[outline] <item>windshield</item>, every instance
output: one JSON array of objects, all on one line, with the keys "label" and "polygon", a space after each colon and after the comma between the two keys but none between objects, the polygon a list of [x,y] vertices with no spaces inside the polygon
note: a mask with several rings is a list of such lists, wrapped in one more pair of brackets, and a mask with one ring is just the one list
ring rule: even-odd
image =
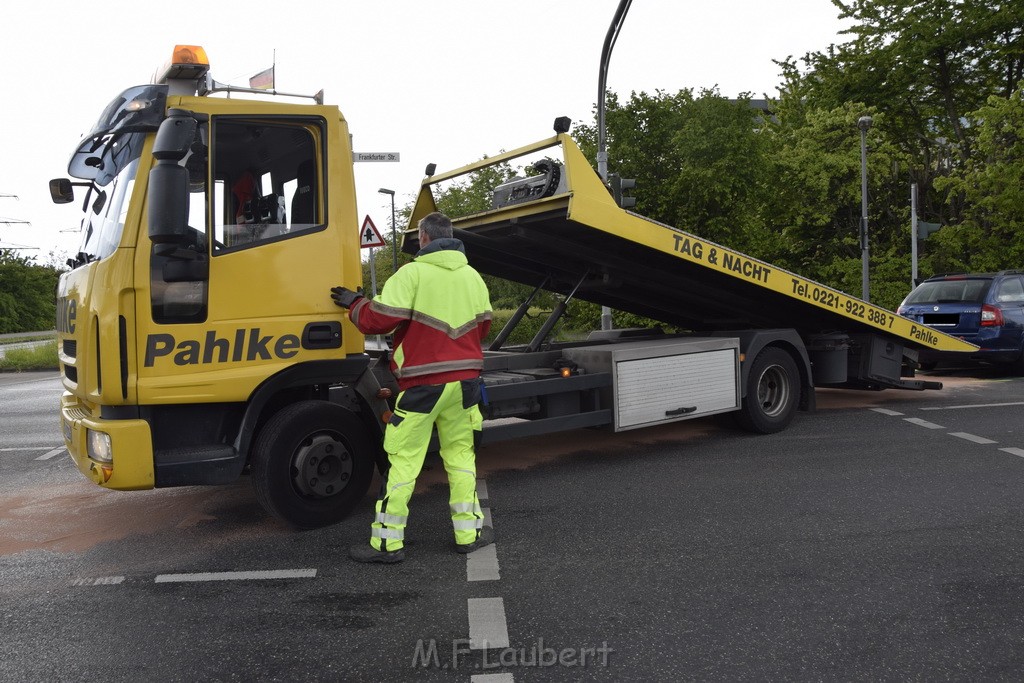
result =
[{"label": "windshield", "polygon": [[949,303],[982,303],[992,280],[987,279],[968,279],[928,281],[921,284],[908,296],[904,304]]},{"label": "windshield", "polygon": [[[69,162],[68,171],[71,176],[87,180],[96,180],[98,184],[104,185],[134,157],[118,162],[117,156],[125,153],[117,141],[134,139],[132,134],[156,132],[164,116],[167,87],[152,85],[131,87],[113,100],[106,108],[94,127],[80,142]],[[114,157],[112,166],[110,157]]]},{"label": "windshield", "polygon": [[118,151],[111,153],[108,158],[118,160],[107,168],[101,179],[99,177],[85,198],[85,214],[82,225],[83,235],[78,260],[85,263],[103,258],[113,253],[120,241],[132,191],[136,177],[144,134],[131,134],[121,138]]}]

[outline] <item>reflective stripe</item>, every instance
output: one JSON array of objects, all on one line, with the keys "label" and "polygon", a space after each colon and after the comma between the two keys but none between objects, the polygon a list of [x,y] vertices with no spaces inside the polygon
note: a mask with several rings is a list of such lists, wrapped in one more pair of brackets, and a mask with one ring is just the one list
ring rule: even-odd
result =
[{"label": "reflective stripe", "polygon": [[396,377],[405,378],[444,372],[450,372],[462,370],[481,370],[484,362],[480,359],[462,359],[460,360],[442,361],[420,365],[416,365],[407,369],[403,369],[401,374],[396,372]]},{"label": "reflective stripe", "polygon": [[388,529],[375,527],[371,527],[371,537],[385,539],[404,540],[404,530],[400,529]]},{"label": "reflective stripe", "polygon": [[394,485],[389,489],[388,490],[388,495],[389,495],[396,489],[403,486],[409,485],[415,483],[410,481],[411,482],[402,482]]},{"label": "reflective stripe", "polygon": [[382,513],[376,513],[375,521],[382,524],[399,525],[403,525],[407,523],[408,517]]},{"label": "reflective stripe", "polygon": [[483,518],[475,518],[477,519],[465,520],[453,520],[453,529],[457,531],[462,530],[479,529],[483,527]]},{"label": "reflective stripe", "polygon": [[[409,315],[403,316],[411,319],[416,322],[440,332],[452,339],[457,339],[472,330],[478,327],[480,323],[492,319],[492,315],[491,311],[487,311],[479,313],[473,318],[457,327],[445,321],[429,315],[420,311],[409,311]],[[397,317],[397,313],[391,313],[389,314]]]},{"label": "reflective stripe", "polygon": [[408,308],[390,306],[383,304],[377,300],[369,300],[369,304],[372,310],[377,313],[389,317],[401,319],[408,319],[412,318],[414,311]]},{"label": "reflective stripe", "polygon": [[454,467],[450,469],[454,472],[459,472],[469,474],[474,476],[475,478],[476,473],[474,472],[476,471],[459,468],[454,468]]},{"label": "reflective stripe", "polygon": [[458,513],[467,513],[482,514],[481,506],[477,503],[458,503],[450,505],[450,509],[453,514]]}]

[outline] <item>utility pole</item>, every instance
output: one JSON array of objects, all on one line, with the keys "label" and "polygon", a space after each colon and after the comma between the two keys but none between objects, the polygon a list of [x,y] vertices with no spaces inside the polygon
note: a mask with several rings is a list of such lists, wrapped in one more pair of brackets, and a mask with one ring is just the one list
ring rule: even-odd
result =
[{"label": "utility pole", "polygon": [[[30,225],[30,221],[8,218],[0,216],[0,225],[13,225],[17,224]],[[33,247],[29,247],[13,244],[4,247],[0,242],[0,249],[20,250],[27,249],[37,249]],[[0,198],[12,198],[16,200],[20,200],[18,196],[13,194],[3,193],[0,194]]]},{"label": "utility pole", "polygon": [[861,133],[861,179],[862,201],[862,213],[860,229],[860,234],[862,258],[862,298],[865,302],[869,302],[869,263],[870,257],[868,237],[868,205],[867,182],[867,167],[866,163],[867,155],[866,137],[867,131],[872,126],[872,118],[868,116],[863,116],[858,119],[857,125]]},{"label": "utility pole", "polygon": [[[0,241],[0,250],[35,250],[39,248],[13,244],[9,244],[5,247]],[[19,224],[30,225],[30,221],[0,217],[0,224],[9,225]],[[13,198],[16,200],[21,200],[18,196],[13,194],[3,193],[0,194],[0,198]]]},{"label": "utility pole", "polygon": [[918,275],[918,228],[917,205],[917,183],[911,183],[911,219],[912,253],[911,289],[916,287]]}]

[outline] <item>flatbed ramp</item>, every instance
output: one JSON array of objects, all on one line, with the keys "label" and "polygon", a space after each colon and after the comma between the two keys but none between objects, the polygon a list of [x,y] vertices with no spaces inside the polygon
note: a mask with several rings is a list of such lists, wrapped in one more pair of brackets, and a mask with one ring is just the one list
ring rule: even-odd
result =
[{"label": "flatbed ramp", "polygon": [[[839,291],[702,238],[619,208],[570,136],[560,135],[424,180],[409,226],[436,208],[430,187],[508,160],[546,152],[547,156],[533,167],[539,175],[513,181],[495,189],[493,209],[452,218],[460,239],[465,242],[470,263],[481,272],[586,300],[695,331],[759,328],[795,328],[804,338],[841,331],[847,334],[869,333],[894,338],[907,347],[970,352],[977,347]],[[404,249],[414,254],[418,247],[414,228],[406,231]],[[549,156],[560,147],[563,158],[560,164]]]}]

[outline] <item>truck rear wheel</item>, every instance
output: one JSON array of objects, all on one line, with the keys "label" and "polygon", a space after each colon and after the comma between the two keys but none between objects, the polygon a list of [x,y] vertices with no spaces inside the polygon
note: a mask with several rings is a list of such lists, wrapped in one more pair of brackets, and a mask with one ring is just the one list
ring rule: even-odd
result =
[{"label": "truck rear wheel", "polygon": [[322,401],[303,401],[287,407],[274,415],[261,431],[253,447],[251,470],[256,495],[262,506],[273,515],[299,528],[313,528],[335,523],[343,519],[364,496],[371,482],[373,467],[373,449],[365,428],[356,415],[338,405]]},{"label": "truck rear wheel", "polygon": [[749,376],[746,395],[743,400],[741,410],[737,415],[737,421],[742,428],[753,432],[765,434],[778,432],[784,430],[794,417],[800,390],[799,375],[796,364],[788,353],[778,347],[767,347],[759,353],[752,364]]}]

